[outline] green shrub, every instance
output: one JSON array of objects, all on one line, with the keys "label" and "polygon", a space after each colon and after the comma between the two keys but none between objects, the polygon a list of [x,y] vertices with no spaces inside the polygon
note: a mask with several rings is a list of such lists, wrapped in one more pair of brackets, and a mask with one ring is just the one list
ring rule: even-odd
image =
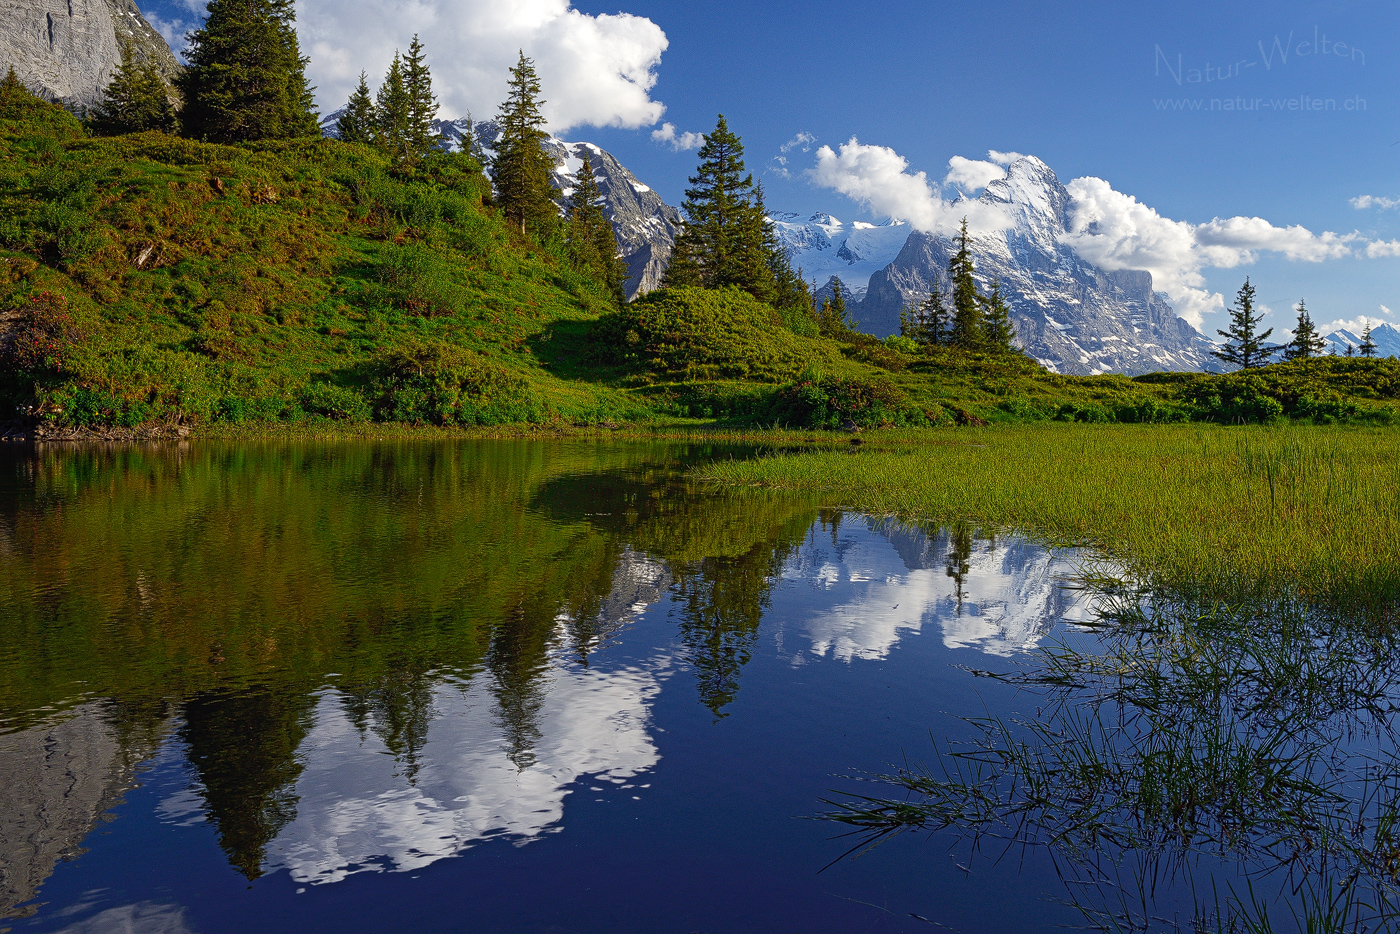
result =
[{"label": "green shrub", "polygon": [[914,355],[920,352],[920,346],[914,339],[901,335],[890,335],[883,340],[884,346],[893,351],[908,355]]},{"label": "green shrub", "polygon": [[485,362],[479,356],[439,342],[391,351],[378,358],[372,366],[371,384],[376,397],[375,416],[382,420],[443,425],[486,425],[540,421],[544,413],[525,378],[498,365]]},{"label": "green shrub", "polygon": [[859,427],[875,427],[883,425],[907,426],[929,424],[928,413],[912,407],[903,391],[884,380],[870,381],[858,379],[814,376],[782,388],[774,401],[773,416],[780,424],[796,428],[839,428],[850,422]]},{"label": "green shrub", "polygon": [[300,405],[304,412],[332,419],[357,422],[370,420],[373,414],[370,404],[357,392],[348,388],[325,382],[315,382],[306,387],[301,394]]},{"label": "green shrub", "polygon": [[598,359],[655,377],[691,380],[744,379],[773,382],[791,379],[811,363],[836,363],[836,357],[830,344],[798,336],[786,327],[777,312],[736,287],[719,290],[681,288],[656,291],[602,318],[592,332],[592,343]]}]

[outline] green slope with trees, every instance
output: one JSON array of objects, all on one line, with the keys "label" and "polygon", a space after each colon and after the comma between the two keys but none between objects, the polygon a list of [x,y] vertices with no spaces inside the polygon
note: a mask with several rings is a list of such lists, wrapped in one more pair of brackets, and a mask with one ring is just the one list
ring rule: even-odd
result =
[{"label": "green slope with trees", "polygon": [[[1304,306],[1299,305],[1300,336],[1284,349],[1266,345],[1246,282],[1222,356],[1241,366],[1237,374],[1070,377],[1050,373],[1018,351],[1001,290],[980,291],[964,238],[948,269],[949,294],[934,293],[905,315],[903,334],[881,341],[853,330],[839,290],[819,306],[777,242],[759,186],[745,168],[742,141],[721,116],[702,149],[684,206],[686,222],[662,290],[630,304],[621,301],[624,270],[588,164],[575,173],[565,198],[550,184],[539,79],[523,51],[504,91],[491,183],[478,152],[446,153],[430,130],[437,106],[423,46],[416,36],[374,94],[363,79],[340,122],[344,141],[320,138],[286,0],[214,0],[181,82],[180,136],[172,135],[171,88],[127,59],[89,125],[29,94],[11,74],[0,86],[0,420],[10,435],[50,429],[196,427],[222,423],[387,422],[440,425],[567,424],[695,419],[810,428],[979,424],[996,421],[1217,422],[1394,420],[1400,389],[1400,362],[1368,358],[1319,358]],[[1282,349],[1288,362],[1261,367]]]}]

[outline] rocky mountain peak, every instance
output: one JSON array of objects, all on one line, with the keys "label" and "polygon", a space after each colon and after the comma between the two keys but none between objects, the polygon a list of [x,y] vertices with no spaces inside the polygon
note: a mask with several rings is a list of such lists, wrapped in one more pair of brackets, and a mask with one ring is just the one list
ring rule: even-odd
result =
[{"label": "rocky mountain peak", "polygon": [[36,95],[80,111],[96,104],[119,67],[123,44],[130,42],[138,61],[152,61],[167,80],[173,79],[182,69],[166,42],[141,13],[134,0],[5,0],[0,23],[0,63],[14,67],[17,75]]}]

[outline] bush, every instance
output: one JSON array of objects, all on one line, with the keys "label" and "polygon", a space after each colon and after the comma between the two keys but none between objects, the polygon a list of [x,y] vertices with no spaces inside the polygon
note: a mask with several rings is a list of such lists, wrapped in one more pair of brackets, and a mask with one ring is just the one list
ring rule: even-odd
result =
[{"label": "bush", "polygon": [[901,390],[887,382],[809,375],[802,380],[779,390],[774,405],[775,420],[794,428],[839,428],[850,422],[859,427],[927,425],[930,421],[928,414],[909,405],[907,398]]},{"label": "bush", "polygon": [[372,386],[376,397],[375,416],[381,420],[444,425],[484,425],[539,421],[543,413],[526,379],[501,367],[483,362],[478,355],[443,344],[425,344],[384,354],[372,366]]},{"label": "bush", "polygon": [[343,421],[367,421],[371,419],[373,412],[368,402],[358,393],[348,388],[324,382],[317,382],[308,386],[301,394],[300,405],[306,413]]},{"label": "bush", "polygon": [[893,351],[908,355],[914,355],[920,353],[920,346],[914,339],[901,335],[890,335],[883,340],[884,346]]},{"label": "bush", "polygon": [[837,357],[825,343],[798,336],[786,327],[777,312],[736,287],[719,290],[680,288],[656,291],[602,318],[594,328],[591,341],[596,358],[650,376],[689,380],[744,379],[777,382],[793,378],[811,363],[834,363]]},{"label": "bush", "polygon": [[69,313],[67,298],[62,294],[45,291],[29,298],[20,309],[17,325],[2,355],[5,362],[15,373],[33,379],[62,374],[65,370],[71,350],[84,339]]}]

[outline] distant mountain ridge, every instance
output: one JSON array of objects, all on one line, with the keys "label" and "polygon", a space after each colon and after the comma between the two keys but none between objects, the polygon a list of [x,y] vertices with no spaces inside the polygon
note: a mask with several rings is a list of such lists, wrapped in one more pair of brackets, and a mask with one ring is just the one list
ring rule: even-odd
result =
[{"label": "distant mountain ridge", "polygon": [[[1400,357],[1400,329],[1388,323],[1373,327],[1371,337],[1377,348],[1376,354],[1380,357]],[[1354,353],[1358,353],[1363,340],[1361,335],[1346,329],[1336,329],[1323,337],[1327,346],[1323,353],[1332,353],[1344,356],[1349,345]]]}]

